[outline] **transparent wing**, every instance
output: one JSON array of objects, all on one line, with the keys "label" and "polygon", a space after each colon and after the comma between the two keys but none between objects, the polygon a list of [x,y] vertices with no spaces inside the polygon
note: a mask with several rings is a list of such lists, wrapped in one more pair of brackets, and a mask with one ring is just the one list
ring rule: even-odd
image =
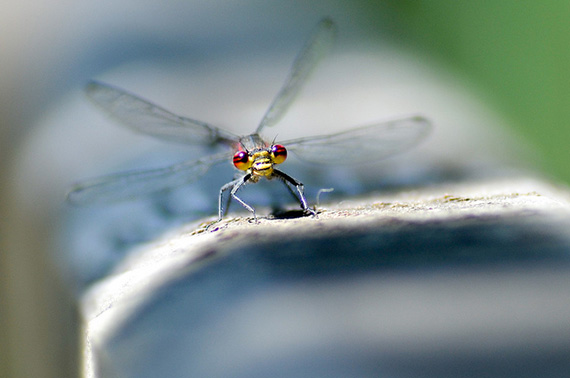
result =
[{"label": "transparent wing", "polygon": [[237,139],[235,135],[203,122],[179,116],[123,90],[101,82],[93,81],[86,86],[86,92],[89,98],[125,125],[136,131],[166,140],[190,144],[213,145],[220,142],[228,144]]},{"label": "transparent wing", "polygon": [[309,75],[320,60],[330,48],[332,46],[336,33],[336,27],[334,23],[331,19],[326,18],[319,22],[314,33],[298,55],[295,60],[284,84],[258,126],[255,133],[260,133],[263,128],[267,126],[273,126],[283,117]]},{"label": "transparent wing", "polygon": [[301,159],[310,162],[325,164],[361,163],[378,160],[403,151],[413,146],[426,137],[431,128],[429,121],[419,115],[407,118],[375,124],[335,134],[303,138],[284,142],[280,142]]},{"label": "transparent wing", "polygon": [[75,205],[84,205],[117,201],[131,199],[189,183],[201,177],[211,166],[229,158],[232,155],[226,152],[194,161],[180,163],[164,168],[142,171],[135,171],[109,175],[81,182],[72,187],[67,196],[67,201]]}]

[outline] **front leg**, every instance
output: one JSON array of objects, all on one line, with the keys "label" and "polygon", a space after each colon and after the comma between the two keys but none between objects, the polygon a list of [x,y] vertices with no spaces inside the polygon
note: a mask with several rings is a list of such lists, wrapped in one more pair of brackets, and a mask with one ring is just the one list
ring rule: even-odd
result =
[{"label": "front leg", "polygon": [[231,197],[228,197],[228,200],[227,200],[225,209],[224,210],[223,199],[224,192],[231,189],[235,186],[240,182],[241,182],[243,178],[239,178],[239,179],[234,180],[224,185],[220,188],[219,195],[219,213],[218,222],[222,220],[223,216],[227,211],[228,210]]},{"label": "front leg", "polygon": [[220,189],[219,200],[219,216],[218,221],[220,221],[225,213],[223,206],[223,193],[230,189],[230,196],[228,199],[228,208],[229,206],[229,201],[233,198],[253,214],[254,219],[257,221],[257,219],[254,208],[246,203],[240,198],[236,194],[239,189],[251,178],[251,174],[246,174],[246,175],[238,179],[232,181],[226,184]]},{"label": "front leg", "polygon": [[[316,212],[308,206],[306,198],[304,194],[304,186],[302,183],[290,176],[281,171],[274,169],[272,174],[285,183],[287,187],[295,196],[299,200],[301,208],[306,212],[316,216]],[[292,189],[295,188],[296,192],[297,193]]]}]

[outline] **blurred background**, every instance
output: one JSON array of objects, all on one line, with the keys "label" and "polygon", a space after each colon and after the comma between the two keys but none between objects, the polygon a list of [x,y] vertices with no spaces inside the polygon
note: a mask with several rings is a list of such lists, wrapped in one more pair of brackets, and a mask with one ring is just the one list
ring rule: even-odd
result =
[{"label": "blurred background", "polygon": [[[133,136],[108,122],[83,97],[82,88],[90,78],[102,78],[178,113],[224,126],[238,133],[248,133],[276,93],[296,52],[320,18],[330,15],[339,25],[339,42],[328,64],[323,66],[278,135],[296,138],[294,124],[308,120],[319,122],[314,131],[349,127],[378,119],[419,112],[433,119],[436,129],[431,147],[426,147],[429,164],[441,166],[461,155],[463,165],[470,167],[491,156],[502,161],[524,160],[555,180],[569,183],[570,106],[569,29],[570,4],[566,1],[533,2],[529,1],[335,1],[159,2],[122,0],[89,2],[43,0],[34,2],[3,1],[0,19],[0,170],[1,184],[0,229],[0,376],[5,377],[56,377],[76,375],[79,360],[77,300],[81,286],[100,277],[76,272],[98,256],[65,252],[60,235],[75,231],[71,225],[62,229],[63,193],[73,180],[109,172],[144,151],[162,160],[152,141]],[[343,108],[337,115],[327,110]],[[155,226],[146,224],[138,233]]]}]

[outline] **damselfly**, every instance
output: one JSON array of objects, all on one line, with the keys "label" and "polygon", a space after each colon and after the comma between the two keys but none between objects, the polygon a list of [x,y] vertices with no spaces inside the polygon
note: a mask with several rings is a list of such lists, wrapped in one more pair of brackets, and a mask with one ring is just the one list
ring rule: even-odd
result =
[{"label": "damselfly", "polygon": [[248,209],[256,220],[255,209],[236,194],[245,184],[258,182],[261,178],[281,180],[298,200],[303,211],[307,214],[316,214],[307,202],[302,183],[275,167],[285,161],[289,150],[305,161],[324,164],[363,163],[374,161],[406,149],[421,140],[429,130],[429,122],[423,117],[415,116],[370,125],[334,134],[308,137],[277,143],[265,141],[260,135],[263,130],[278,123],[286,112],[311,72],[333,43],[337,26],[329,19],[323,19],[317,26],[315,31],[296,58],[285,82],[253,134],[241,137],[207,123],[179,116],[125,91],[100,82],[90,82],[85,90],[91,99],[124,124],[132,129],[158,138],[201,146],[215,146],[224,145],[230,148],[228,151],[158,169],[115,174],[81,182],[72,188],[67,198],[72,204],[84,204],[126,199],[156,192],[195,181],[214,165],[233,158],[233,164],[241,173],[237,178],[222,186],[219,193],[218,220],[224,216],[224,195],[229,191],[228,204],[232,198]]}]

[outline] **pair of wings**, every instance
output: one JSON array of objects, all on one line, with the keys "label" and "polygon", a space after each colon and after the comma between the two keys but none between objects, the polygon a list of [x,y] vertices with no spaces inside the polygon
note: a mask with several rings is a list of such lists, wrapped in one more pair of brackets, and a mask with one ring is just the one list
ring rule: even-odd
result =
[{"label": "pair of wings", "polygon": [[[305,161],[323,164],[359,163],[378,160],[411,147],[425,136],[430,129],[428,120],[418,116],[414,116],[393,121],[379,123],[335,134],[309,137],[280,142],[289,150]],[[123,90],[94,80],[86,88],[87,95],[97,104],[126,126],[136,131],[165,140],[201,146],[236,145],[240,137],[204,122],[176,115],[162,108]],[[235,151],[229,151],[207,156],[197,160],[180,163],[164,168],[115,174],[81,182],[73,187],[67,197],[69,202],[80,205],[98,202],[107,202],[132,198],[192,182],[204,174],[214,165],[230,159]],[[257,135],[266,127],[274,126],[283,117],[309,75],[321,58],[332,45],[336,32],[336,27],[330,19],[324,19],[318,25],[312,37],[305,45],[295,60],[286,81],[255,131]]]}]

